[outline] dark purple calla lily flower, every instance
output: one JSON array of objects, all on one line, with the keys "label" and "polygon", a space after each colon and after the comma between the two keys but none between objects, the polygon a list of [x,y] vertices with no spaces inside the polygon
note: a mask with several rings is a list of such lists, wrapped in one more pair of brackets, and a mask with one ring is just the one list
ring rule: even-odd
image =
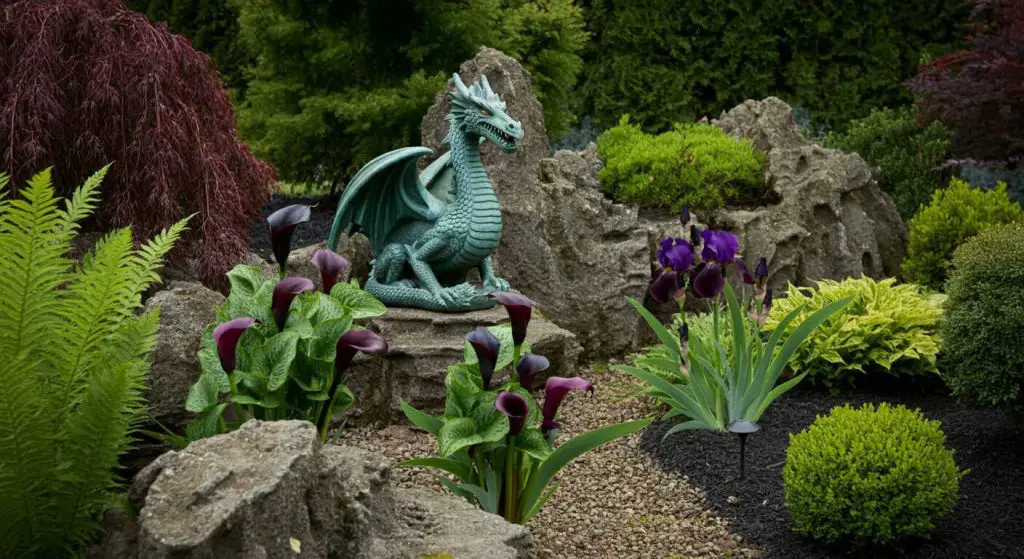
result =
[{"label": "dark purple calla lily flower", "polygon": [[491,379],[493,375],[500,348],[500,340],[493,334],[484,327],[477,327],[466,336],[466,340],[471,344],[477,357],[484,390],[489,390]]},{"label": "dark purple calla lily flower", "polygon": [[225,372],[230,373],[235,369],[237,344],[240,338],[245,331],[258,321],[253,318],[243,317],[231,320],[221,324],[216,327],[213,332],[213,336],[217,349],[221,365]]},{"label": "dark purple calla lily flower", "polygon": [[691,215],[688,208],[688,205],[685,204],[681,206],[679,217],[681,225],[685,228],[691,219]]},{"label": "dark purple calla lily flower", "polygon": [[743,283],[753,285],[755,282],[755,278],[750,272],[748,268],[742,258],[737,256],[734,260],[735,265],[739,268],[741,274],[741,278]]},{"label": "dark purple calla lily flower", "polygon": [[347,369],[358,352],[374,354],[387,352],[388,346],[386,341],[373,331],[364,329],[353,329],[344,333],[339,339],[336,346],[337,351],[335,363],[335,372],[339,373]]},{"label": "dark purple calla lily flower", "polygon": [[344,258],[329,249],[323,248],[317,250],[313,255],[310,261],[321,273],[321,288],[324,293],[330,294],[331,290],[338,280],[342,272],[349,267],[349,262]]},{"label": "dark purple calla lily flower", "polygon": [[309,206],[296,204],[287,206],[276,211],[266,218],[270,229],[272,249],[281,273],[284,274],[287,260],[291,247],[291,239],[293,231],[298,224],[309,221],[311,212]]},{"label": "dark purple calla lily flower", "polygon": [[290,277],[282,280],[277,283],[274,288],[272,298],[272,310],[275,316],[275,321],[279,330],[283,330],[287,319],[291,303],[296,296],[302,293],[314,291],[315,287],[312,281],[307,278],[295,277]]},{"label": "dark purple calla lily flower", "polygon": [[486,296],[495,299],[505,307],[510,319],[512,330],[513,344],[517,347],[521,346],[525,340],[529,322],[532,316],[534,302],[526,296],[517,293],[509,292],[491,292]]},{"label": "dark purple calla lily flower", "polygon": [[703,241],[702,258],[705,262],[715,262],[723,264],[732,262],[738,250],[738,240],[733,234],[727,231],[708,230],[701,233]]},{"label": "dark purple calla lily flower", "polygon": [[545,397],[542,410],[543,421],[541,427],[542,432],[546,437],[550,431],[561,426],[555,419],[559,407],[562,401],[571,390],[583,390],[593,393],[594,386],[581,377],[566,378],[562,377],[550,377],[547,381],[545,387]]},{"label": "dark purple calla lily flower", "polygon": [[664,271],[650,284],[649,288],[652,298],[659,303],[665,303],[676,299],[680,294],[681,289],[680,284],[680,276],[674,271]]},{"label": "dark purple calla lily flower", "polygon": [[511,392],[502,392],[497,398],[495,402],[495,407],[509,419],[509,434],[514,436],[519,434],[522,430],[528,413],[528,404],[525,398],[518,394]]},{"label": "dark purple calla lily flower", "polygon": [[691,289],[694,295],[699,298],[712,298],[718,295],[724,287],[725,279],[721,264],[714,262],[709,263],[703,262],[695,268],[691,274]]},{"label": "dark purple calla lily flower", "polygon": [[659,242],[659,248],[656,254],[657,259],[662,266],[667,271],[685,272],[692,266],[695,260],[694,253],[692,246],[689,242],[683,239],[669,237]]},{"label": "dark purple calla lily flower", "polygon": [[521,359],[517,367],[517,373],[519,377],[519,383],[524,389],[528,391],[532,390],[533,381],[537,374],[548,369],[550,365],[549,361],[545,356],[534,354],[525,354]]}]

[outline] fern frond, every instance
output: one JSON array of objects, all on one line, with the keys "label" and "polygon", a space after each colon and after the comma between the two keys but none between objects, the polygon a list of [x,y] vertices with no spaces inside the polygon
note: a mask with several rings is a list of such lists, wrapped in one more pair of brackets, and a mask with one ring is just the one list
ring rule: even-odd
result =
[{"label": "fern frond", "polygon": [[160,282],[159,270],[163,264],[163,259],[184,232],[188,230],[187,223],[197,214],[193,214],[174,224],[169,228],[162,231],[147,242],[142,244],[135,255],[135,267],[137,271],[137,284],[135,288],[140,294],[154,284]]},{"label": "fern frond", "polygon": [[65,206],[61,214],[62,220],[59,235],[64,236],[70,236],[78,231],[79,222],[86,218],[94,212],[100,200],[100,186],[110,167],[110,163],[88,178],[83,185],[75,189],[70,199],[65,200]]}]

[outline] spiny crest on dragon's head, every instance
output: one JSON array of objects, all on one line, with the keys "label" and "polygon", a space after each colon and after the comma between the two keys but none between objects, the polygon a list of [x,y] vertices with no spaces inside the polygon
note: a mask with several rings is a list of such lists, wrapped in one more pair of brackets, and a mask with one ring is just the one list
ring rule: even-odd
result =
[{"label": "spiny crest on dragon's head", "polygon": [[514,152],[516,148],[516,141],[522,138],[523,132],[521,124],[510,117],[506,112],[506,104],[492,89],[486,76],[482,75],[468,88],[456,72],[451,79],[455,89],[449,93],[452,102],[450,112],[445,118],[450,124],[449,132],[444,141],[449,144],[453,141],[453,132],[457,129],[463,133],[483,137],[491,141],[507,152]]}]

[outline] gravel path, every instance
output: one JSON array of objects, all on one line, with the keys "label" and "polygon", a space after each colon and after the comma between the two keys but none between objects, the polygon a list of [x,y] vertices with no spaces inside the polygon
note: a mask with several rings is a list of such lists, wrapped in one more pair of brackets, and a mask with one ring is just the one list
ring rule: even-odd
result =
[{"label": "gravel path", "polygon": [[[725,521],[707,511],[704,494],[690,486],[686,475],[662,471],[651,456],[640,449],[641,432],[588,453],[562,470],[560,488],[530,525],[537,540],[539,558],[594,559],[650,558],[669,559],[751,558],[760,556],[744,545],[739,537],[730,533]],[[582,374],[596,386],[594,398],[574,393],[563,402],[559,416],[563,429],[560,441],[583,431],[613,423],[652,415],[655,411],[648,400],[634,396],[638,388],[630,376],[605,369]],[[381,430],[365,427],[345,429],[338,439],[338,444],[348,444],[383,454],[396,462],[437,452],[433,437],[396,424]],[[394,468],[392,479],[398,485],[412,485],[444,491],[431,472],[420,469]]]}]

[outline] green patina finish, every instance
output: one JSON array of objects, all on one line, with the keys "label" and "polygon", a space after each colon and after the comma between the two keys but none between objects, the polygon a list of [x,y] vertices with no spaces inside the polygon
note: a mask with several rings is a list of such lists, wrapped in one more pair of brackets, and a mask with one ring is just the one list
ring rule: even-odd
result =
[{"label": "green patina finish", "polygon": [[[391,151],[372,160],[355,175],[341,197],[327,245],[334,250],[341,232],[362,231],[370,239],[374,261],[364,289],[389,306],[415,307],[438,311],[462,311],[492,307],[495,302],[485,296],[490,291],[508,291],[508,283],[494,274],[491,256],[501,238],[502,224],[498,199],[481,163],[480,146],[485,139],[494,143],[507,153],[513,153],[523,134],[522,125],[505,113],[506,105],[491,88],[485,75],[468,88],[456,73],[452,79],[456,89],[450,93],[452,104],[447,119],[451,126],[444,142],[450,146],[450,150],[417,175],[418,158],[435,153],[426,147],[409,147]],[[483,284],[482,289],[466,282],[467,272],[478,268]]]}]

